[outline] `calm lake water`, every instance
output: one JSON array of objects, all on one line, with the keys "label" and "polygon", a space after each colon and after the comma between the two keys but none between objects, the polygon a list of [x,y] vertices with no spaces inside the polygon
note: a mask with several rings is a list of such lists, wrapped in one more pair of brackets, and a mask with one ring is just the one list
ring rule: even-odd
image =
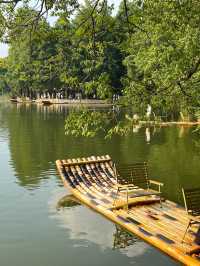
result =
[{"label": "calm lake water", "polygon": [[[109,140],[105,140],[101,135],[92,139],[68,137],[64,135],[64,120],[68,112],[66,108],[60,106],[54,107],[28,106],[0,103],[0,265],[5,266],[85,266],[98,266],[145,265],[179,265],[171,259],[137,238],[128,236],[113,224],[101,216],[86,207],[79,205],[58,208],[58,202],[68,193],[63,187],[55,167],[55,160],[59,159],[84,156],[110,154],[114,161],[126,162],[145,161],[149,163],[151,177],[163,181],[165,185],[165,196],[177,202],[182,202],[180,186],[192,186],[199,185],[200,169],[200,137],[192,133],[192,129],[176,127],[151,129],[141,128],[138,133],[133,133],[126,137],[116,136]],[[122,249],[123,244],[127,239],[130,245]],[[150,131],[151,136],[150,140],[145,138]]]}]

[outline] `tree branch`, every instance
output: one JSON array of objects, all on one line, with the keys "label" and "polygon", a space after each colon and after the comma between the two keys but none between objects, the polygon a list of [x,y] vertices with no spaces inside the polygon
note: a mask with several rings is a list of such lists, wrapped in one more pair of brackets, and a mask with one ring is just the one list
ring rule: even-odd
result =
[{"label": "tree branch", "polygon": [[97,0],[92,9],[90,13],[86,18],[87,19],[85,19],[80,23],[76,29],[76,31],[86,23],[91,17],[94,13],[100,1],[101,0]]},{"label": "tree branch", "polygon": [[125,12],[126,20],[128,28],[129,35],[131,33],[130,29],[130,25],[128,11],[127,1],[125,0],[123,0]]},{"label": "tree branch", "polygon": [[184,80],[186,80],[190,79],[193,75],[194,74],[197,72],[198,68],[200,65],[200,58],[198,58],[198,59],[195,64],[195,65],[190,68],[192,69],[189,69],[186,76]]}]

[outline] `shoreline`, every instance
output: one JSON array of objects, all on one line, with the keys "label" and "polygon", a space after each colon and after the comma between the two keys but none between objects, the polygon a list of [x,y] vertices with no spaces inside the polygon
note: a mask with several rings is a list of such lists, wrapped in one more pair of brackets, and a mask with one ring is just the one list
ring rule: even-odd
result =
[{"label": "shoreline", "polygon": [[10,101],[10,102],[14,103],[27,104],[39,104],[47,106],[50,105],[63,105],[76,106],[85,105],[92,106],[90,105],[99,106],[113,106],[114,104],[109,102],[106,100],[102,100],[84,99],[79,100],[75,99],[46,99],[28,100],[24,100],[20,98],[15,99],[11,98]]},{"label": "shoreline", "polygon": [[138,121],[138,124],[143,125],[160,126],[174,126],[172,125],[186,126],[190,127],[191,126],[200,125],[200,121],[168,121],[164,122],[152,121],[146,121],[140,120],[142,121]]},{"label": "shoreline", "polygon": [[[97,107],[111,107],[115,105],[114,103],[110,103],[106,100],[102,100],[84,99],[79,100],[77,99],[46,99],[28,100],[26,99],[24,100],[20,98],[13,99],[13,98],[9,99],[8,97],[4,97],[4,101],[8,100],[13,103],[20,104],[33,104],[40,105],[48,107],[49,106],[61,106],[78,107],[82,106]],[[177,126],[183,126],[187,127],[198,126],[200,125],[200,121],[165,121],[143,120],[139,120],[134,122],[133,121],[133,125],[144,125],[165,127],[170,126],[176,125]]]}]

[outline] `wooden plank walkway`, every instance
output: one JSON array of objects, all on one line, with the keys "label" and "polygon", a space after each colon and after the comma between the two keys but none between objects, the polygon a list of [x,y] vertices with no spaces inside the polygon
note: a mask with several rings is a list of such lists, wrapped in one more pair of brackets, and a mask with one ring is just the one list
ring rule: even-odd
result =
[{"label": "wooden plank walkway", "polygon": [[[188,232],[183,242],[181,242],[189,220],[187,212],[180,206],[173,202],[167,200],[162,202],[162,209],[157,195],[145,196],[137,198],[131,198],[129,202],[129,209],[126,208],[126,194],[122,192],[116,194],[116,182],[114,166],[110,156],[102,156],[62,160],[57,160],[56,163],[58,170],[65,186],[70,189],[71,193],[83,203],[125,229],[141,238],[155,247],[159,249],[176,260],[186,265],[200,266],[200,258],[199,254],[195,255],[190,255],[194,249],[200,248],[194,242],[198,230],[198,226],[193,226]],[[137,192],[145,191],[138,187]],[[116,201],[115,205],[112,204]]]}]

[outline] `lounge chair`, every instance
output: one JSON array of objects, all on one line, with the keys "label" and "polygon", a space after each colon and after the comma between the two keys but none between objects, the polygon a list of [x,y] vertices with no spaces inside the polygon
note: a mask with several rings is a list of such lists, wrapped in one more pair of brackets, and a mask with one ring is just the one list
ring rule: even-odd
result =
[{"label": "lounge chair", "polygon": [[[118,193],[122,192],[126,193],[127,209],[128,209],[129,202],[129,198],[134,198],[148,196],[158,196],[161,205],[162,207],[161,194],[161,188],[163,185],[163,183],[149,179],[148,174],[147,165],[146,161],[141,163],[129,164],[114,166],[115,170],[115,176],[117,183],[116,188],[117,190],[116,197],[117,198]],[[151,185],[157,186],[158,190],[155,190],[151,189]],[[113,203],[115,206],[116,200],[116,199],[115,199]]]},{"label": "lounge chair", "polygon": [[[187,211],[189,220],[183,237],[182,242],[183,242],[187,232],[190,227],[195,224],[200,224],[200,188],[186,189],[182,188],[183,197],[186,211]],[[196,244],[200,245],[200,239],[197,239],[198,235],[195,240],[195,242],[199,242]]]}]

